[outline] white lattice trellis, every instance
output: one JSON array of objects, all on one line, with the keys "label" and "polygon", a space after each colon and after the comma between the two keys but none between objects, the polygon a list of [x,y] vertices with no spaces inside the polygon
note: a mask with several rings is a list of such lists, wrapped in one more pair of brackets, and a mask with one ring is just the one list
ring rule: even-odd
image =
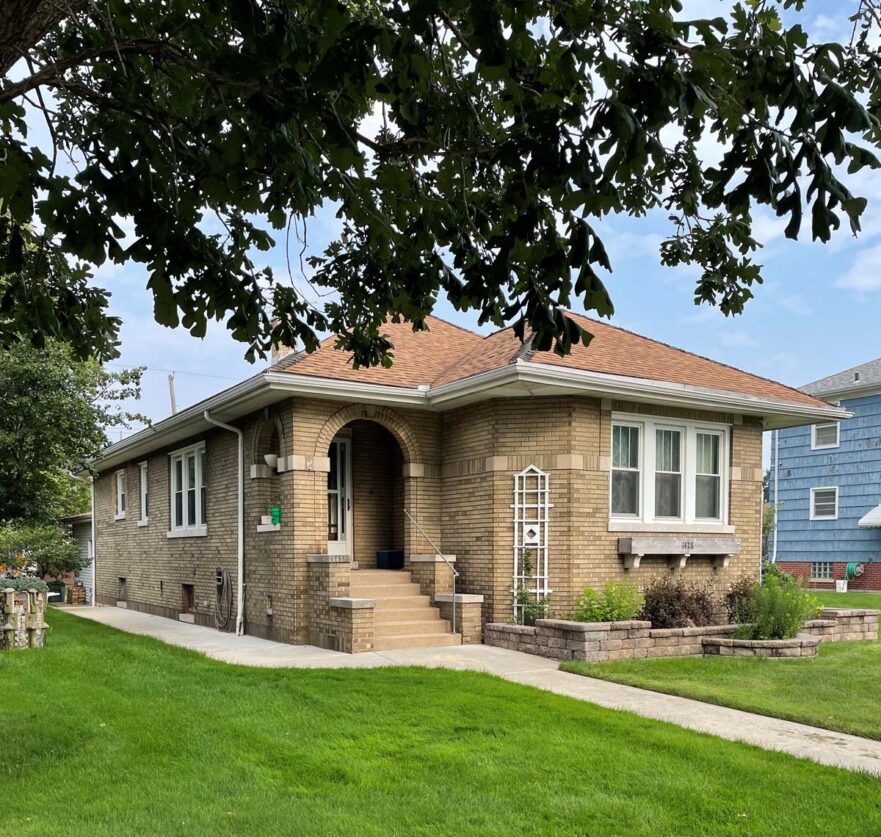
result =
[{"label": "white lattice trellis", "polygon": [[549,511],[552,505],[549,501],[549,475],[532,465],[514,475],[514,501],[512,505],[514,526],[513,549],[514,577],[514,612],[517,617],[522,606],[517,603],[516,592],[525,589],[537,599],[544,599],[552,592],[548,585],[548,537]]}]

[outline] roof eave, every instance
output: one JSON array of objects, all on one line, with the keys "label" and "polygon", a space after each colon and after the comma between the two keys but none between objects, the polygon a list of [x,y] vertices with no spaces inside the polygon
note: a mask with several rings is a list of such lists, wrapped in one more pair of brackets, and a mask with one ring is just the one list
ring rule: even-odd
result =
[{"label": "roof eave", "polygon": [[846,410],[830,405],[813,405],[689,385],[588,371],[519,360],[514,364],[431,389],[430,398],[431,406],[448,408],[487,397],[491,390],[509,390],[513,394],[530,394],[534,395],[583,394],[671,406],[729,412],[763,418],[769,429],[821,421],[847,418],[850,414]]}]

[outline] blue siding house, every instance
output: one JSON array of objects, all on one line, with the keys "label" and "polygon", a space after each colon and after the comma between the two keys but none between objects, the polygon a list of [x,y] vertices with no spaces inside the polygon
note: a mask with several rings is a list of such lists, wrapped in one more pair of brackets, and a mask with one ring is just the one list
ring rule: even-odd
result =
[{"label": "blue siding house", "polygon": [[805,392],[845,408],[853,416],[842,421],[780,430],[772,432],[769,502],[778,506],[776,529],[769,542],[769,555],[784,569],[807,580],[814,587],[832,587],[836,581],[848,578],[850,587],[881,590],[881,358],[825,378],[801,388]]}]

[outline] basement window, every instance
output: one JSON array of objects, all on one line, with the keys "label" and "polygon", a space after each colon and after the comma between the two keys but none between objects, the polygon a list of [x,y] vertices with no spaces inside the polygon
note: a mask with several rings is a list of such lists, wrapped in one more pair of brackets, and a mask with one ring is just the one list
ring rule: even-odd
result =
[{"label": "basement window", "polygon": [[828,581],[833,579],[833,563],[828,561],[821,562],[811,562],[811,581]]}]

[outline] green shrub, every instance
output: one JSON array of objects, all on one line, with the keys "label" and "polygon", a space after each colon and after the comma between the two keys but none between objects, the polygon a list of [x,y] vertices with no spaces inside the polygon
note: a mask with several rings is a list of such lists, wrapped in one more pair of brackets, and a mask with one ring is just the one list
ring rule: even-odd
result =
[{"label": "green shrub", "polygon": [[654,628],[670,628],[704,626],[712,623],[715,610],[715,604],[709,591],[694,584],[687,584],[681,579],[665,577],[653,580],[644,589],[644,603],[642,611],[642,618],[651,622]]},{"label": "green shrub", "polygon": [[767,575],[761,585],[754,585],[749,602],[748,624],[743,624],[734,635],[739,638],[761,640],[789,639],[795,637],[801,630],[806,620],[815,618],[821,608],[819,600],[803,588],[799,580],[788,576]]},{"label": "green shrub", "polygon": [[531,550],[525,550],[522,556],[521,572],[522,576],[513,590],[515,609],[514,623],[519,625],[534,626],[537,619],[550,618],[550,604],[548,596],[540,597],[530,589],[529,581],[532,580],[533,567]]},{"label": "green shrub", "polygon": [[44,593],[48,593],[48,585],[40,579],[29,577],[24,577],[6,578],[0,577],[0,591],[8,589],[12,589],[18,591],[29,590],[33,590]]},{"label": "green shrub", "polygon": [[89,563],[89,559],[83,555],[79,546],[64,528],[56,524],[25,521],[11,521],[0,526],[0,571],[13,576],[29,574],[41,578],[45,577],[56,578],[81,570]]},{"label": "green shrub", "polygon": [[607,622],[633,619],[642,609],[644,598],[636,586],[622,581],[610,580],[604,586],[601,592],[586,586],[577,601],[574,618],[578,621],[587,622]]},{"label": "green shrub", "polygon": [[753,591],[756,585],[756,581],[754,577],[747,575],[742,575],[729,585],[724,600],[729,622],[740,624],[750,621],[750,603]]},{"label": "green shrub", "polygon": [[766,579],[773,578],[781,579],[781,580],[794,578],[792,575],[780,569],[779,564],[766,561],[762,562],[761,570],[762,582]]}]

